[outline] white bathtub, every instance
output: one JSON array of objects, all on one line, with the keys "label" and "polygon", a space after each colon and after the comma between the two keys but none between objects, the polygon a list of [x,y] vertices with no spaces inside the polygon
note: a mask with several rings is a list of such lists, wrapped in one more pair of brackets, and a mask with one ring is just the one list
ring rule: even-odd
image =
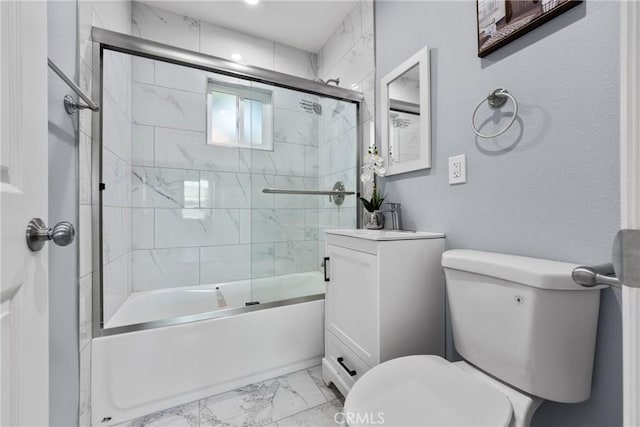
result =
[{"label": "white bathtub", "polygon": [[[173,288],[136,292],[129,296],[105,324],[106,328],[142,323],[234,308],[244,307],[246,302],[258,301],[262,304],[310,295],[323,294],[325,289],[322,273],[318,272],[308,272],[272,277],[196,286]],[[224,306],[218,302],[218,289],[224,298]]]},{"label": "white bathtub", "polygon": [[[231,283],[221,288],[228,306],[258,299],[262,304],[252,307],[253,311],[230,316],[95,338],[92,342],[92,425],[112,425],[143,415],[227,391],[256,382],[320,364],[324,349],[324,299],[266,308],[265,302],[294,298],[312,293],[325,293],[321,274],[306,273],[301,275],[282,276],[277,283],[266,281],[253,281],[249,301],[240,291],[233,293]],[[169,314],[194,314],[194,306],[203,303],[218,307],[214,286],[138,293],[130,298],[112,318],[109,326],[130,324],[145,319],[158,319]]]}]

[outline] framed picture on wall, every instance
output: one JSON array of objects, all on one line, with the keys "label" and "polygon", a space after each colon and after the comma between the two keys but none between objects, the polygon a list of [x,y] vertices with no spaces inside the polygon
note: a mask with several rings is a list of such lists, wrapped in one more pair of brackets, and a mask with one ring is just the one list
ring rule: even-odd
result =
[{"label": "framed picture on wall", "polygon": [[507,44],[553,18],[578,5],[583,0],[477,0],[478,48],[478,56],[483,57]]}]

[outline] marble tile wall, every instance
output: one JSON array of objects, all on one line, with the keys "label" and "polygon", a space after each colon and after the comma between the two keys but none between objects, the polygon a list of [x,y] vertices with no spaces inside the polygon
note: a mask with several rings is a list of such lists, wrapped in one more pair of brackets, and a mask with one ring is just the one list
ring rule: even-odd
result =
[{"label": "marble tile wall", "polygon": [[[369,0],[362,0],[355,6],[329,39],[318,54],[318,77],[324,80],[340,77],[340,86],[363,92],[365,100],[362,105],[363,111],[361,126],[363,133],[361,149],[365,152],[372,136],[370,132],[374,109],[374,71],[373,2]],[[330,187],[338,180],[343,181],[347,189],[355,189],[360,173],[356,166],[356,151],[345,147],[357,146],[357,128],[359,123],[354,119],[358,116],[348,110],[354,105],[325,99],[323,121],[319,143],[319,179],[321,187]],[[356,228],[356,197],[347,197],[343,205],[337,207],[327,202],[322,205],[319,214],[319,251],[324,251],[324,230],[331,228]]]},{"label": "marble tile wall", "polygon": [[[131,203],[133,238],[133,255],[132,270],[134,291],[223,282],[318,270],[318,211],[321,201],[318,197],[263,194],[262,189],[266,187],[301,189],[318,189],[318,144],[320,116],[301,110],[301,97],[316,103],[317,97],[222,76],[148,59],[133,58]],[[206,91],[209,78],[273,91],[273,151],[229,147],[207,144],[206,127]]]},{"label": "marble tile wall", "polygon": [[[130,289],[130,213],[130,205],[127,201],[127,194],[130,181],[123,172],[123,167],[130,162],[131,120],[131,65],[129,61],[108,57],[104,65],[118,72],[105,81],[105,93],[104,97],[105,119],[109,121],[108,131],[105,137],[106,149],[111,166],[107,179],[114,190],[108,197],[108,227],[113,231],[108,234],[111,238],[105,241],[105,254],[108,261],[104,273],[112,278],[121,277],[116,283],[120,286],[110,288],[108,297],[112,305],[116,305]],[[81,110],[79,124],[79,229],[78,233],[80,258],[79,303],[80,398],[79,413],[79,426],[91,425],[91,376],[92,298],[92,282],[93,278],[91,209],[92,195],[92,169],[91,160],[93,146],[91,121],[93,113],[88,110]],[[91,26],[96,26],[129,34],[131,29],[131,3],[127,1],[101,1],[77,0],[78,15],[80,86],[87,93],[92,93],[92,61],[90,36]]]},{"label": "marble tile wall", "polygon": [[[133,35],[175,46],[204,53],[226,59],[231,59],[231,53],[241,53],[243,63],[310,79],[316,79],[318,66],[316,54],[265,39],[256,37],[206,22],[183,16],[138,2],[133,2],[132,15],[132,27]],[[214,3],[211,7],[216,7]]]}]

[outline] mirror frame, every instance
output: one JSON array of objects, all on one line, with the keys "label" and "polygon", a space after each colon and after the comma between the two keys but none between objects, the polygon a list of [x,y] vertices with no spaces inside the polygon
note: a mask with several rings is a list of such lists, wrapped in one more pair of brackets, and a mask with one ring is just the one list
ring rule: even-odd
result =
[{"label": "mirror frame", "polygon": [[[426,46],[420,50],[381,79],[381,150],[381,155],[385,158],[386,176],[394,175],[424,169],[431,168],[431,140],[430,117],[431,112],[430,105],[430,68],[429,47]],[[419,65],[420,103],[420,155],[418,159],[392,165],[390,161],[389,150],[389,84],[416,65]]]}]

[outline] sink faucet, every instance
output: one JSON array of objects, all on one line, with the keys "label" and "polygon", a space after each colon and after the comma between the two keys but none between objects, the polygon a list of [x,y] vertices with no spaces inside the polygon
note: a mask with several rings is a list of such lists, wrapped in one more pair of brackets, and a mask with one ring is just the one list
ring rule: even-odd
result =
[{"label": "sink faucet", "polygon": [[391,213],[392,222],[392,226],[393,230],[402,230],[401,203],[383,203],[382,206],[389,206],[377,211],[383,213],[387,213],[387,212]]}]

